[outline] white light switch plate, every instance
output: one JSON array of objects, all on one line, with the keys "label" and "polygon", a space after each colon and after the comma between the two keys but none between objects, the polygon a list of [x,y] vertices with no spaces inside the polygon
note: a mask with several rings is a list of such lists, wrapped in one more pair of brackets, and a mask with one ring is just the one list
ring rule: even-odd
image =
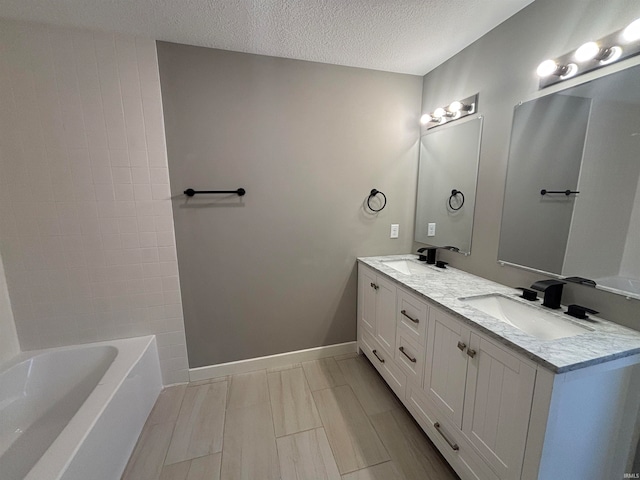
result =
[{"label": "white light switch plate", "polygon": [[428,223],[428,227],[427,236],[435,236],[436,227],[436,223]]},{"label": "white light switch plate", "polygon": [[391,224],[390,237],[391,238],[398,238],[399,234],[399,224]]}]

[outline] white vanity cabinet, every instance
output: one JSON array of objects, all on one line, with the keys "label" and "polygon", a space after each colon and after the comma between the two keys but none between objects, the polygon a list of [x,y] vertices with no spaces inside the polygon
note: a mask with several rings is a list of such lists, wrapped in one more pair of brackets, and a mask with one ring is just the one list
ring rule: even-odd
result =
[{"label": "white vanity cabinet", "polygon": [[455,456],[454,462],[464,465],[465,478],[520,478],[535,379],[535,367],[485,338],[464,323],[378,275],[371,268],[359,266],[358,338],[360,347],[396,393],[423,426],[427,432]]},{"label": "white vanity cabinet", "polygon": [[[463,272],[450,269],[444,296],[441,272],[406,278],[405,274],[382,273],[359,262],[358,345],[454,469],[463,480],[557,480],[561,478],[596,480],[623,478],[624,473],[632,473],[640,432],[640,334],[599,319],[591,322],[592,332],[550,342],[520,337],[515,342],[482,321],[464,310],[466,320],[451,313],[460,307],[458,298],[469,295],[465,285],[472,281],[476,295],[481,295],[483,282],[488,292],[500,291],[501,286]],[[601,337],[611,343],[611,354],[606,353]],[[430,300],[430,292],[439,299],[437,304]],[[373,261],[384,265],[388,257]],[[616,342],[627,342],[622,351]]]}]

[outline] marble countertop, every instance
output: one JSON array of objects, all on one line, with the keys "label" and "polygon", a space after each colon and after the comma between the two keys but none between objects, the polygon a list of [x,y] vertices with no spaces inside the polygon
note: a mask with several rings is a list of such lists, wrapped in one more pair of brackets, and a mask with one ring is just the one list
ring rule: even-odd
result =
[{"label": "marble countertop", "polygon": [[[357,258],[358,262],[368,266],[409,290],[415,293],[473,327],[493,338],[555,373],[570,371],[640,353],[640,332],[619,325],[595,316],[590,316],[588,320],[569,319],[588,328],[592,330],[576,336],[543,341],[474,308],[458,299],[465,297],[498,293],[531,305],[531,302],[520,299],[520,291],[451,267],[444,270],[429,265],[424,274],[406,275],[384,263],[395,260],[406,260],[425,266],[425,262],[418,262],[415,254]],[[565,312],[566,308],[556,313],[566,322],[569,318],[561,312]]]}]

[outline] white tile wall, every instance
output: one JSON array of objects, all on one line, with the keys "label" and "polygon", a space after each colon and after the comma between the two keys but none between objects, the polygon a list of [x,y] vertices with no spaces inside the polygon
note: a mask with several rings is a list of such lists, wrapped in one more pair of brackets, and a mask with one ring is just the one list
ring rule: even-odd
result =
[{"label": "white tile wall", "polygon": [[165,385],[188,380],[188,369],[170,195],[158,67],[154,40],[12,22],[0,20],[0,244],[18,337],[24,350],[156,333]]}]

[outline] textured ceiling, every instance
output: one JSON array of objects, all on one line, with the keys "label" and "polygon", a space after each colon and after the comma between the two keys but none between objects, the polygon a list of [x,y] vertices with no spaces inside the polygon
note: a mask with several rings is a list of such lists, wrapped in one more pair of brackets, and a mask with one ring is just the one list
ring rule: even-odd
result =
[{"label": "textured ceiling", "polygon": [[0,0],[0,17],[40,22],[62,26],[90,28],[132,34],[162,40],[229,50],[420,75],[425,74],[533,1],[529,0],[232,0],[225,1],[204,0]]}]

